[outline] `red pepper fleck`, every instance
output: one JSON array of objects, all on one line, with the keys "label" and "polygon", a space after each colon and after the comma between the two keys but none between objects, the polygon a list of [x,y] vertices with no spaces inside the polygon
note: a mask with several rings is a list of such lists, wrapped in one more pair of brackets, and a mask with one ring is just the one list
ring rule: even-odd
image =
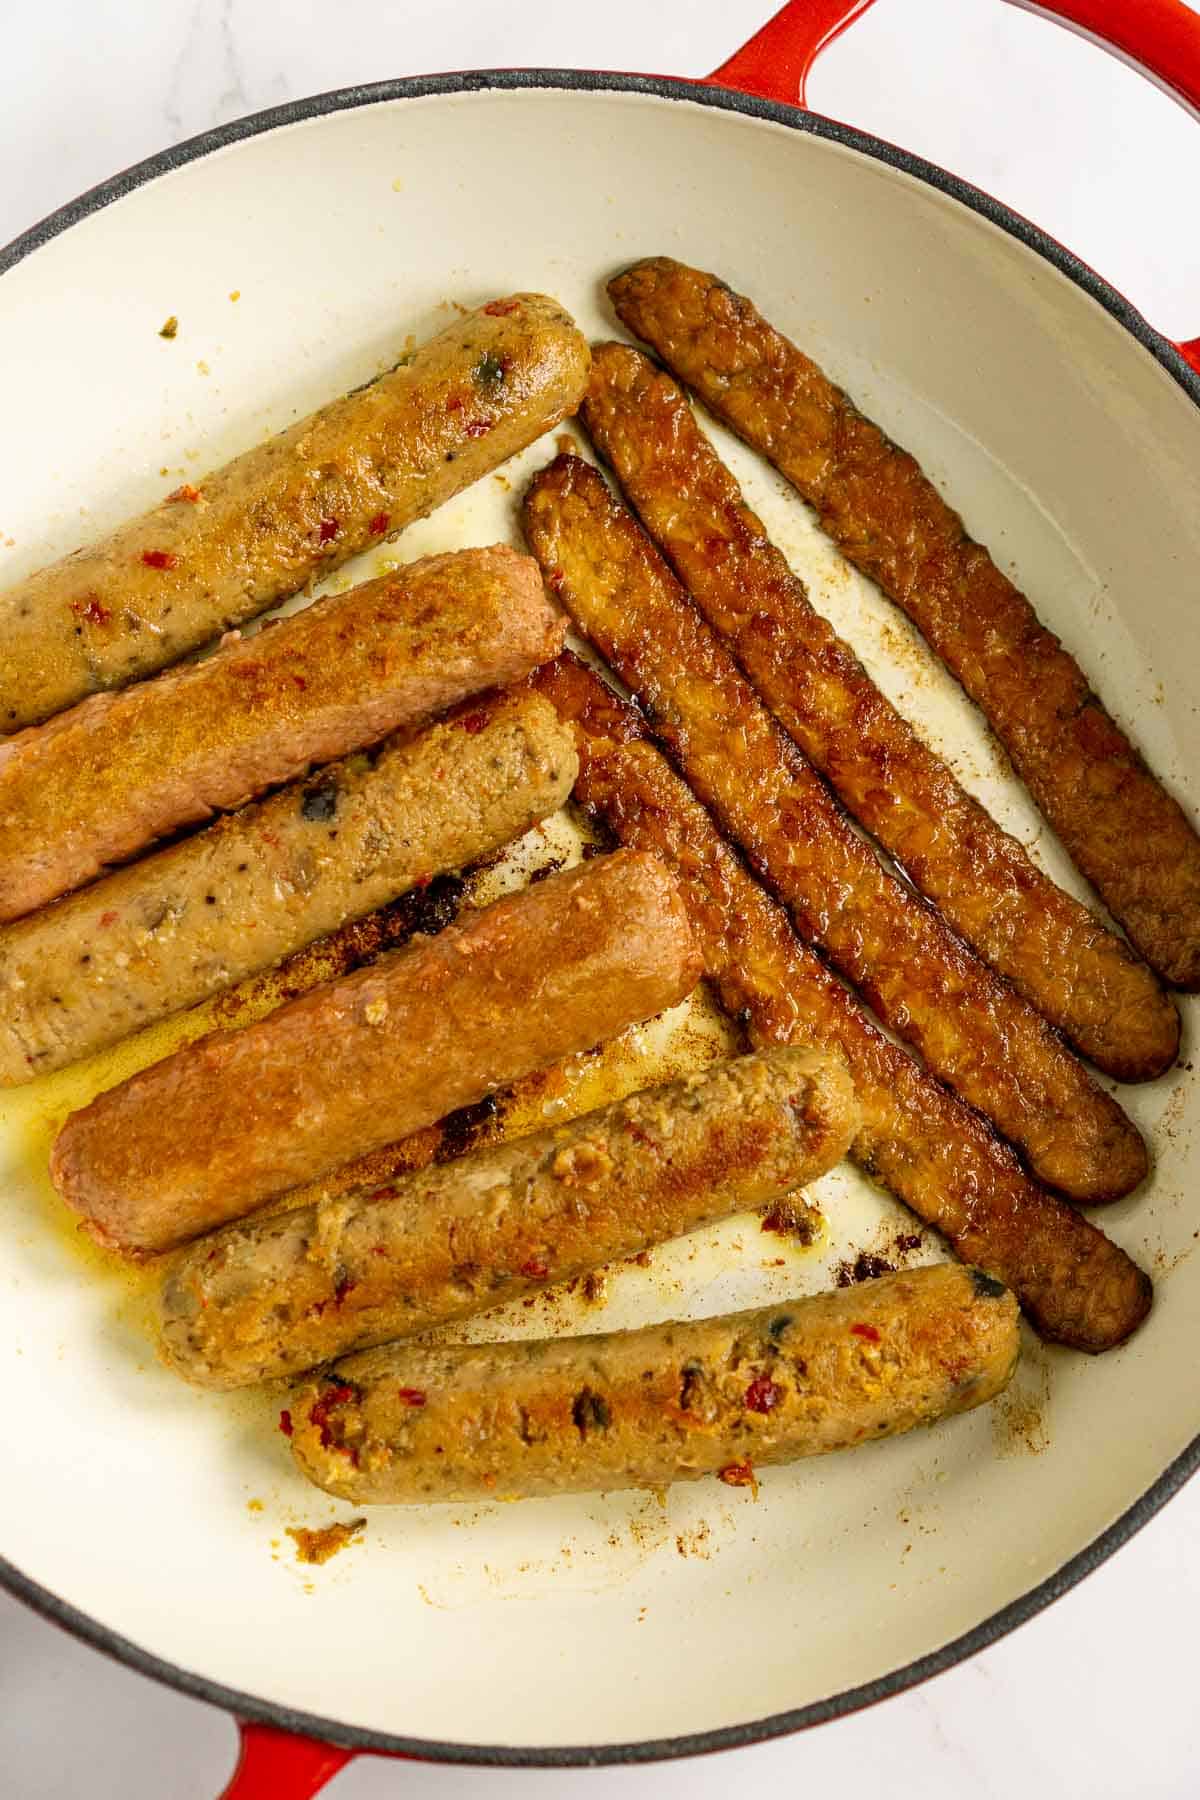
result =
[{"label": "red pepper fleck", "polygon": [[461,395],[453,395],[448,400],[446,404],[446,410],[449,412],[457,412],[462,410],[465,405],[465,398]]},{"label": "red pepper fleck", "polygon": [[730,1464],[718,1471],[718,1478],[727,1485],[738,1487],[750,1487],[756,1499],[758,1492],[757,1478],[751,1462],[747,1460]]},{"label": "red pepper fleck", "polygon": [[561,567],[555,567],[546,574],[545,579],[546,583],[556,594],[561,592],[565,584],[565,574]]},{"label": "red pepper fleck", "polygon": [[384,1245],[377,1245],[372,1247],[371,1254],[380,1257],[386,1257],[389,1253]]},{"label": "red pepper fleck", "polygon": [[507,316],[519,308],[519,301],[512,299],[502,300],[498,299],[488,303],[481,309],[485,314],[491,316]]},{"label": "red pepper fleck", "polygon": [[279,1419],[279,1428],[285,1437],[291,1438],[294,1430],[292,1418],[289,1410],[284,1409],[280,1412]]},{"label": "red pepper fleck", "polygon": [[873,1343],[881,1342],[881,1335],[878,1329],[869,1324],[860,1322],[852,1325],[850,1329],[853,1334]]},{"label": "red pepper fleck", "polygon": [[413,883],[414,888],[422,890],[428,887],[431,883],[433,878],[431,874],[427,873],[422,873],[415,877]]},{"label": "red pepper fleck", "polygon": [[343,1275],[336,1285],[334,1292],[335,1304],[340,1307],[347,1295],[359,1284],[347,1275]]},{"label": "red pepper fleck", "polygon": [[142,554],[142,560],[145,565],[156,570],[172,570],[177,566],[178,558],[174,553],[160,550],[144,550]]},{"label": "red pepper fleck", "polygon": [[307,682],[305,678],[293,673],[291,678],[295,685],[302,690],[307,689]]},{"label": "red pepper fleck", "polygon": [[470,421],[464,426],[464,432],[467,437],[472,439],[481,437],[489,432],[493,427],[493,421],[478,418]]},{"label": "red pepper fleck", "polygon": [[459,726],[471,735],[476,734],[484,728],[488,722],[490,716],[487,709],[478,709],[461,716],[458,721]]},{"label": "red pepper fleck", "polygon": [[334,518],[325,518],[320,521],[318,529],[318,535],[320,543],[326,543],[336,538],[340,530],[340,522]]},{"label": "red pepper fleck", "polygon": [[110,926],[116,922],[119,916],[118,911],[110,909],[101,914],[98,921],[99,926],[104,927]]},{"label": "red pepper fleck", "polygon": [[355,1397],[355,1389],[347,1383],[337,1383],[328,1387],[312,1407],[309,1415],[310,1423],[319,1430],[321,1448],[331,1448],[334,1444],[330,1416],[332,1410]]},{"label": "red pepper fleck", "polygon": [[424,1407],[427,1402],[427,1396],[425,1392],[419,1389],[402,1386],[398,1390],[399,1398],[411,1407],[417,1408]]},{"label": "red pepper fleck", "polygon": [[182,502],[197,503],[201,498],[201,490],[189,483],[184,483],[166,497],[169,502]]},{"label": "red pepper fleck", "polygon": [[111,611],[104,606],[97,596],[91,595],[84,601],[71,601],[71,609],[75,614],[91,623],[98,624],[108,623],[112,616]]},{"label": "red pepper fleck", "polygon": [[783,1397],[783,1391],[766,1373],[756,1377],[747,1388],[744,1399],[746,1407],[761,1414],[769,1413],[779,1404]]},{"label": "red pepper fleck", "polygon": [[548,1266],[540,1260],[534,1258],[528,1260],[520,1266],[520,1274],[532,1280],[542,1280],[548,1275]]},{"label": "red pepper fleck", "polygon": [[379,512],[369,520],[369,529],[373,535],[383,535],[387,533],[390,523],[390,515],[385,512]]}]

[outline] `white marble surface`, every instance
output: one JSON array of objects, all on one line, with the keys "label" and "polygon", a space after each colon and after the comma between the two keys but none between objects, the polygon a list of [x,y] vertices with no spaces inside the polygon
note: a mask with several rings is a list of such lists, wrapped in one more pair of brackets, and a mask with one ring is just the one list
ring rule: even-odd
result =
[{"label": "white marble surface", "polygon": [[[1193,1485],[1112,1562],[1042,1617],[968,1664],[887,1705],[800,1738],[716,1758],[640,1771],[498,1773],[359,1760],[328,1790],[340,1800],[399,1794],[446,1800],[538,1794],[554,1800],[587,1794],[630,1800],[716,1797],[743,1780],[862,1799],[981,1800],[1182,1800],[1200,1793],[1200,1724],[1195,1703],[1193,1623],[1200,1603],[1200,1486]],[[771,9],[761,0],[612,0],[604,10],[528,0],[518,10],[497,0],[341,0],[335,8],[309,0],[45,0],[38,8],[6,6],[0,70],[0,244],[79,191],[168,142],[286,98],[383,76],[449,68],[526,64],[636,68],[698,75],[722,59]],[[874,13],[831,51],[813,81],[812,104],[910,146],[976,180],[1055,232],[1124,290],[1157,325],[1179,337],[1200,334],[1200,242],[1193,199],[1200,190],[1200,127],[1132,74],[1049,26],[988,0],[882,0]],[[222,1715],[130,1675],[0,1596],[0,1791],[16,1800],[206,1800],[218,1791],[233,1758],[233,1728]]]}]

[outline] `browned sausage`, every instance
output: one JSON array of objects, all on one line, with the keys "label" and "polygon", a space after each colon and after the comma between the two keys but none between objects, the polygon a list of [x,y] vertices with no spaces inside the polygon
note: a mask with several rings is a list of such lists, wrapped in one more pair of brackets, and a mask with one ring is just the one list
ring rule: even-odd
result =
[{"label": "browned sausage", "polygon": [[594,1336],[463,1346],[390,1345],[348,1358],[295,1389],[285,1416],[297,1465],[318,1486],[357,1503],[415,1503],[514,1498],[598,1489],[653,1488],[710,1474],[747,1486],[758,1468],[882,1439],[986,1403],[1007,1385],[1019,1352],[1016,1304],[1006,1288],[986,1274],[945,1264],[894,1274],[853,1288],[730,1315]]},{"label": "browned sausage", "polygon": [[415,737],[391,741],[372,756],[354,755],[13,924],[0,929],[0,1087],[20,1083],[86,1056],[175,1011],[187,1008],[387,904],[416,884],[474,861],[523,833],[566,800],[578,768],[572,738],[547,703],[524,689],[473,701]]},{"label": "browned sausage", "polygon": [[171,1248],[347,1161],[416,1131],[514,1079],[584,1049],[684,998],[700,977],[699,959],[673,877],[652,857],[627,850],[583,864],[484,909],[440,933],[292,1002],[254,1025],[204,1038],[101,1095],[66,1121],[51,1151],[55,1185],[97,1238],[132,1253]]},{"label": "browned sausage", "polygon": [[652,345],[724,422],[772,461],[816,511],[819,523],[846,557],[903,609],[986,716],[1034,798],[1071,855],[1150,964],[1167,980],[1190,991],[1200,987],[1200,840],[1180,806],[1161,786],[1095,695],[1075,659],[1040,621],[1030,603],[972,538],[911,455],[890,441],[821,370],[716,277],[661,257],[637,264],[608,285],[621,321]]},{"label": "browned sausage", "polygon": [[444,502],[574,411],[587,373],[587,343],[558,303],[534,293],[499,299],[456,321],[391,370],[192,484],[185,484],[149,513],[0,594],[0,734],[33,724],[99,690],[112,689],[155,671],[266,609]]},{"label": "browned sausage", "polygon": [[969,951],[928,906],[881,866],[792,741],[783,734],[628,512],[616,503],[597,470],[577,457],[562,456],[534,479],[524,503],[525,530],[551,585],[578,623],[649,709],[654,728],[678,759],[689,781],[787,903],[803,936],[820,944],[896,1034],[917,1046],[931,1068],[1017,1142],[1037,1175],[1078,1201],[1090,1204],[1127,1194],[1146,1173],[1145,1146],[1125,1114],[1092,1080],[1039,1015]]},{"label": "browned sausage", "polygon": [[176,1372],[201,1385],[230,1388],[301,1372],[333,1357],[465,1317],[728,1216],[777,1201],[817,1178],[842,1157],[859,1123],[854,1091],[839,1054],[807,1049],[774,1049],[629,1097],[573,1120],[378,1189],[231,1226],[184,1250],[165,1279],[161,1296],[162,1345]]},{"label": "browned sausage", "polygon": [[0,920],[11,920],[82,884],[170,831],[239,805],[258,792],[429,716],[481,689],[514,681],[561,648],[564,630],[530,559],[500,546],[431,557],[316,604],[246,641],[232,642],[209,659],[116,694],[98,696],[0,745]]},{"label": "browned sausage", "polygon": [[676,873],[717,996],[757,1046],[793,1043],[836,1045],[846,1057],[864,1113],[851,1153],[858,1165],[944,1235],[957,1255],[994,1273],[1015,1291],[1032,1323],[1045,1338],[1094,1353],[1120,1344],[1145,1318],[1151,1303],[1151,1282],[1129,1257],[1076,1211],[1032,1181],[980,1114],[962,1104],[875,1026],[838,980],[796,935],[785,913],[744,868],[693,795],[650,742],[636,713],[569,654],[539,671],[532,681],[575,726],[581,766],[576,796],[623,844],[655,853]]},{"label": "browned sausage", "polygon": [[1175,1060],[1179,1043],[1179,1014],[1150,971],[1119,938],[1040,870],[1021,844],[998,826],[883,695],[851,650],[818,612],[695,420],[682,391],[639,350],[614,342],[596,347],[582,417],[641,520],[714,630],[726,641],[767,705],[861,823],[871,831],[967,941],[1102,1070],[1121,1080],[1146,1080],[1162,1074]]}]

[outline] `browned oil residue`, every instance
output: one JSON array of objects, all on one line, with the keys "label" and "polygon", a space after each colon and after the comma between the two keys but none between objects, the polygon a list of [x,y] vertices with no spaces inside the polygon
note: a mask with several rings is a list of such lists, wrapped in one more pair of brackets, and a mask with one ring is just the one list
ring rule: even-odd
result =
[{"label": "browned oil residue", "polygon": [[1049,1448],[1051,1440],[1046,1415],[1050,1397],[1050,1371],[1027,1355],[1021,1363],[1018,1373],[1010,1387],[993,1402],[991,1415],[993,1444],[996,1454],[1002,1458],[1040,1454]]},{"label": "browned oil residue", "polygon": [[835,1271],[836,1286],[843,1288],[876,1278],[895,1271],[896,1265],[881,1254],[861,1250],[853,1260],[846,1260],[839,1264]]},{"label": "browned oil residue", "polygon": [[765,1233],[772,1233],[792,1238],[803,1247],[811,1247],[821,1233],[823,1219],[819,1210],[810,1206],[796,1194],[772,1205],[760,1218],[760,1229]]},{"label": "browned oil residue", "polygon": [[297,1545],[297,1561],[302,1564],[323,1565],[353,1541],[366,1527],[367,1519],[361,1518],[344,1523],[337,1522],[318,1529],[287,1527],[287,1533]]},{"label": "browned oil residue", "polygon": [[837,1286],[844,1288],[894,1272],[907,1256],[923,1248],[925,1238],[918,1232],[900,1232],[879,1251],[862,1250],[854,1258],[845,1260],[835,1267],[834,1278]]},{"label": "browned oil residue", "polygon": [[678,1554],[682,1557],[698,1557],[707,1561],[712,1556],[708,1545],[711,1534],[709,1525],[702,1520],[698,1525],[677,1535],[675,1541]]},{"label": "browned oil residue", "polygon": [[381,1188],[398,1178],[456,1158],[469,1152],[502,1142],[510,1135],[507,1118],[510,1106],[527,1102],[542,1091],[548,1071],[540,1073],[449,1115],[437,1123],[347,1163],[315,1182],[293,1190],[268,1205],[264,1212],[288,1211],[356,1191]]},{"label": "browned oil residue", "polygon": [[441,875],[422,888],[414,888],[395,901],[361,919],[348,922],[330,934],[297,951],[276,968],[240,983],[214,1002],[211,1015],[213,1026],[239,1025],[263,1011],[304,995],[323,982],[338,979],[389,950],[400,948],[418,934],[434,936],[455,921],[466,897],[466,882],[457,876]]}]

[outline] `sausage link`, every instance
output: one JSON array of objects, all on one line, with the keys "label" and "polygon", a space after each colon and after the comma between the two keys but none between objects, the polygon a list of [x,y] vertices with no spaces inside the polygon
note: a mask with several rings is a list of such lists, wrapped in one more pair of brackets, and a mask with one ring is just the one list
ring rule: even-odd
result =
[{"label": "sausage link", "polygon": [[589,350],[570,318],[553,299],[518,293],[458,319],[390,372],[336,401],[192,485],[184,484],[151,512],[0,594],[0,734],[34,724],[88,696],[153,673],[323,576],[348,559],[424,516],[574,411],[586,377]]},{"label": "sausage link", "polygon": [[1035,801],[1078,866],[1151,966],[1173,984],[1192,991],[1200,987],[1200,840],[1180,805],[1161,785],[1095,695],[1077,662],[966,529],[911,455],[889,440],[813,362],[716,277],[663,257],[634,265],[608,285],[617,313],[630,330],[650,343],[726,425],[769,458],[817,513],[818,522],[842,553],[906,613],[989,721]]},{"label": "sausage link", "polygon": [[886,1024],[921,1052],[929,1066],[1019,1145],[1037,1175],[1081,1203],[1092,1204],[1128,1193],[1146,1174],[1146,1150],[1133,1125],[1032,1007],[976,958],[913,891],[883,869],[812,768],[775,723],[629,513],[615,502],[597,470],[577,457],[563,455],[534,478],[524,504],[525,530],[551,585],[584,631],[649,708],[654,730],[666,741],[695,790],[785,900],[800,930],[860,989]]},{"label": "sausage link", "polygon": [[733,1214],[771,1203],[817,1178],[842,1157],[860,1122],[853,1089],[839,1055],[804,1049],[773,1049],[625,1099],[572,1121],[403,1180],[397,1185],[234,1226],[184,1251],[164,1281],[161,1298],[162,1342],[167,1359],[180,1374],[201,1385],[230,1388],[300,1372],[338,1356],[473,1314]]},{"label": "sausage link", "polygon": [[527,691],[477,701],[413,739],[390,742],[374,756],[352,756],[0,931],[0,1086],[22,1083],[106,1047],[171,1013],[188,1008],[390,902],[415,885],[474,861],[521,834],[565,802],[578,769],[572,740],[547,702]]},{"label": "sausage link", "polygon": [[575,796],[622,844],[656,854],[676,875],[713,984],[724,1008],[742,1023],[753,1045],[813,1043],[840,1048],[853,1077],[864,1119],[850,1152],[859,1167],[945,1236],[956,1256],[986,1269],[1011,1287],[1042,1337],[1095,1354],[1122,1343],[1146,1317],[1153,1296],[1149,1279],[1126,1254],[1071,1207],[1035,1183],[979,1113],[963,1105],[875,1026],[845,988],[795,934],[785,912],[748,873],[702,807],[649,741],[639,715],[569,653],[530,678],[575,727],[581,765]]},{"label": "sausage link", "polygon": [[302,1473],[327,1491],[358,1503],[419,1503],[513,1498],[600,1489],[652,1488],[713,1474],[742,1486],[754,1479],[754,1469],[884,1439],[986,1403],[1005,1387],[1018,1359],[1017,1304],[1001,1283],[978,1271],[945,1264],[889,1275],[853,1288],[720,1317],[585,1337],[466,1346],[389,1345],[348,1358],[296,1388],[288,1408],[293,1456]]},{"label": "sausage link", "polygon": [[1020,842],[1000,828],[884,696],[850,649],[818,612],[695,420],[677,385],[638,349],[612,342],[595,348],[583,414],[588,431],[643,523],[714,630],[727,643],[768,707],[853,813],[977,952],[1099,1067],[1116,1079],[1153,1079],[1171,1066],[1179,1050],[1179,1014],[1150,971],[1122,940],[1039,869]]},{"label": "sausage link", "polygon": [[478,690],[514,681],[561,648],[564,631],[530,559],[500,546],[431,557],[316,604],[245,641],[232,642],[209,659],[116,694],[99,695],[0,745],[0,921],[12,920],[80,885],[171,831],[208,818],[308,769],[426,719]]},{"label": "sausage link", "polygon": [[51,1173],[57,1187],[94,1235],[114,1247],[135,1253],[169,1249],[351,1159],[419,1130],[521,1076],[584,1049],[685,998],[700,977],[699,959],[673,877],[652,857],[624,850],[560,873],[338,982],[319,988],[250,1026],[205,1037],[108,1091],[68,1118],[52,1148]]}]

